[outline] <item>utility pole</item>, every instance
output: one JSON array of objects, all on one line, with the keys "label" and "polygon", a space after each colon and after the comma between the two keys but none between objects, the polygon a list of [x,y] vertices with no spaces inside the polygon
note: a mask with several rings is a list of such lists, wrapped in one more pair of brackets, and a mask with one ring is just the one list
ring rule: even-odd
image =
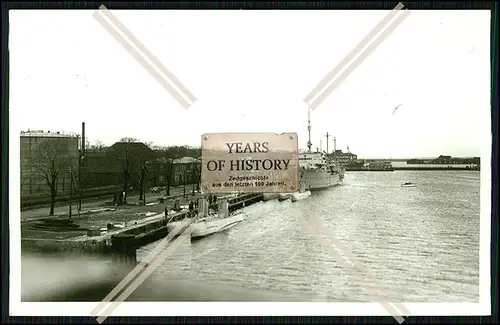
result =
[{"label": "utility pole", "polygon": [[147,166],[147,162],[145,161],[143,161],[142,169],[142,173],[141,178],[142,176],[141,188],[143,200],[143,205],[146,206],[146,187],[147,179],[146,181],[147,175],[147,169],[146,171]]},{"label": "utility pole", "polygon": [[187,171],[186,166],[184,163],[182,167],[183,171],[182,169],[183,191],[183,197],[186,197],[186,169]]},{"label": "utility pole", "polygon": [[196,191],[199,192],[201,191],[200,187],[201,179],[201,164],[198,164],[198,161],[195,165],[196,171]]},{"label": "utility pole", "polygon": [[72,196],[73,178],[73,171],[71,166],[69,167],[70,181],[70,185],[69,202],[69,218],[71,221],[72,217]]},{"label": "utility pole", "polygon": [[195,193],[195,183],[197,183],[196,178],[196,172],[195,168],[196,168],[194,163],[192,163],[191,166],[191,172],[192,190],[192,194],[194,197]]},{"label": "utility pole", "polygon": [[84,167],[85,168],[84,164],[85,154],[85,144],[86,140],[85,135],[85,122],[82,122],[82,132],[81,143],[79,165],[79,173],[78,178],[80,191],[79,192],[79,199],[78,208],[79,212],[82,208],[83,188]]}]

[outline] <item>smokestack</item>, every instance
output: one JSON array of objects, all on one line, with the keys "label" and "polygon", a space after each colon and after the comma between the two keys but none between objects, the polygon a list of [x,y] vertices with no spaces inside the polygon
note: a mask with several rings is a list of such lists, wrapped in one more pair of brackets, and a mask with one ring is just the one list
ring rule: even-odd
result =
[{"label": "smokestack", "polygon": [[336,137],[334,137],[334,152],[336,152]]},{"label": "smokestack", "polygon": [[80,211],[82,206],[83,190],[83,171],[84,167],[85,147],[85,122],[82,122],[82,134],[81,141],[80,156],[78,160],[78,180],[80,189],[79,192],[78,211]]},{"label": "smokestack", "polygon": [[85,155],[85,142],[86,144],[85,137],[85,122],[82,122],[82,138],[81,153],[83,158]]}]

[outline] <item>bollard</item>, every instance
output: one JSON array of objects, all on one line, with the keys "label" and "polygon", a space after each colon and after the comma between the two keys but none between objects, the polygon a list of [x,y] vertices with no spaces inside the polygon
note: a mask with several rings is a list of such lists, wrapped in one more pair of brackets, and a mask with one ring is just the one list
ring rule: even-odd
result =
[{"label": "bollard", "polygon": [[136,266],[137,262],[136,248],[135,241],[135,235],[131,234],[122,234],[111,235],[111,242],[113,253],[113,262],[117,264],[132,268]]}]

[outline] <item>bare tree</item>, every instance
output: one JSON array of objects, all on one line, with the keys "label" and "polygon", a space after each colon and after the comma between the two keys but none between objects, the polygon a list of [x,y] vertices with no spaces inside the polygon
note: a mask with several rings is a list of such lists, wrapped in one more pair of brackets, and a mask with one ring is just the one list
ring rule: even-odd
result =
[{"label": "bare tree", "polygon": [[118,148],[113,148],[112,151],[119,163],[121,171],[123,184],[123,191],[125,194],[124,200],[126,196],[130,185],[130,179],[136,164],[135,158],[130,147],[120,147]]},{"label": "bare tree", "polygon": [[[155,148],[160,154],[165,165],[165,173],[167,184],[167,195],[170,195],[170,189],[173,182],[174,171],[176,167],[175,160],[185,156],[195,158],[199,158],[201,155],[201,148],[197,147],[179,146],[172,146],[170,147],[157,147]],[[195,178],[198,178],[197,190],[199,190],[201,179],[201,165],[197,163],[198,167],[194,172]],[[185,178],[183,174],[181,177]],[[183,179],[183,184],[185,181]]]},{"label": "bare tree", "polygon": [[[147,163],[154,158],[153,151],[149,148],[144,147],[143,143],[140,143],[138,139],[126,137],[121,139],[121,143],[117,143],[111,147],[111,153],[113,153],[118,160],[123,178],[123,191],[126,195],[128,190],[131,185],[138,186],[140,191],[140,195],[139,199],[143,201],[146,188],[147,174],[148,174]],[[137,175],[138,179],[132,181],[132,175]]]},{"label": "bare tree", "polygon": [[145,196],[147,176],[149,172],[147,165],[148,160],[144,158],[140,160],[140,166],[139,185],[140,189],[139,200],[144,200],[144,204],[146,203],[145,200]]},{"label": "bare tree", "polygon": [[73,162],[69,154],[68,148],[68,144],[60,139],[56,138],[52,138],[46,140],[40,144],[38,149],[39,153],[39,157],[30,160],[33,166],[44,178],[49,189],[51,200],[49,215],[53,217],[56,198],[58,193],[58,184],[59,180],[69,173],[69,169],[71,168],[75,169],[75,166],[71,166]]},{"label": "bare tree", "polygon": [[[135,168],[137,164],[137,157],[130,146],[126,146],[119,148],[114,148],[114,152],[116,157],[120,162],[122,172],[123,180],[123,192],[125,193],[124,202],[122,203],[126,203],[126,197],[130,184],[130,179]],[[131,137],[121,137],[120,142],[132,143],[139,142],[139,139]]]},{"label": "bare tree", "polygon": [[169,155],[169,152],[171,148],[167,148],[165,154],[169,156],[165,157],[167,158],[167,173],[166,177],[167,181],[167,188],[166,195],[169,196],[172,182],[172,178],[174,173],[175,167],[175,162],[179,157],[180,151],[180,147],[175,148],[177,149],[175,153]]},{"label": "bare tree", "polygon": [[89,150],[101,151],[105,149],[107,147],[99,140],[97,140],[93,143],[95,144],[90,144],[87,139],[86,149],[87,148],[91,149]]}]

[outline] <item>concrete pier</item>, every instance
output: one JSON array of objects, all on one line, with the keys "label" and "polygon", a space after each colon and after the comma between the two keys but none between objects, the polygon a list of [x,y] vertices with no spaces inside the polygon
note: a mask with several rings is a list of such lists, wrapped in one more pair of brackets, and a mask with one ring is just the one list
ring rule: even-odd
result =
[{"label": "concrete pier", "polygon": [[229,208],[229,212],[233,212],[234,211],[258,202],[263,200],[263,194],[261,193],[250,193],[248,194],[244,194],[234,198],[232,198],[228,200]]},{"label": "concrete pier", "polygon": [[[113,261],[122,264],[132,264],[136,263],[135,250],[142,246],[155,241],[167,235],[167,226],[168,220],[172,217],[179,219],[185,218],[189,211],[183,211],[173,214],[169,214],[166,218],[164,213],[160,213],[137,222],[134,225],[123,228],[113,228],[103,235],[98,229],[89,229],[86,233],[66,238],[52,239],[54,238],[22,238],[21,242],[22,250],[26,252],[49,253],[57,255],[79,255],[110,256]],[[260,201],[264,198],[262,193],[250,193],[227,199],[221,199],[219,202],[219,210],[229,213]],[[208,202],[199,202],[198,208],[195,212],[196,214],[198,209],[203,216],[208,214]]]},{"label": "concrete pier", "polygon": [[114,263],[133,268],[137,263],[137,255],[136,253],[137,245],[134,234],[120,233],[112,236],[111,235],[112,259]]}]

